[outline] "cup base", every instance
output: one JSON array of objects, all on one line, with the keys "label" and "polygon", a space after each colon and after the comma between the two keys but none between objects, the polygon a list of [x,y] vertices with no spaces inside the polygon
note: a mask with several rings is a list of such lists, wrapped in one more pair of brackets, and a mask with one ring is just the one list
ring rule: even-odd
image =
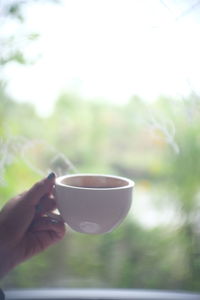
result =
[{"label": "cup base", "polygon": [[82,222],[81,222],[79,226],[81,231],[81,232],[93,234],[98,233],[100,230],[100,225],[97,224],[97,223],[86,221]]}]

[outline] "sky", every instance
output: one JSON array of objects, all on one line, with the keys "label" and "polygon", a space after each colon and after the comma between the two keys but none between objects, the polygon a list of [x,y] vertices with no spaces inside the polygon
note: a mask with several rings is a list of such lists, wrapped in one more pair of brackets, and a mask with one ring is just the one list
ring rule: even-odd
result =
[{"label": "sky", "polygon": [[179,97],[185,96],[192,90],[199,93],[200,63],[199,57],[200,49],[200,5],[194,0],[167,0],[163,1],[151,0],[63,0],[60,5],[40,4],[27,4],[24,9],[25,23],[21,26],[11,21],[7,22],[3,30],[3,34],[22,34],[28,32],[38,32],[40,36],[37,41],[22,47],[27,59],[35,60],[34,64],[27,66],[21,66],[15,63],[8,64],[4,70],[3,76],[7,79],[8,83],[7,89],[10,95],[18,101],[27,101],[33,103],[41,115],[48,115],[52,110],[54,104],[61,93],[66,92],[73,94],[77,94],[86,99],[101,99],[119,104],[125,104],[135,93],[148,101],[152,101],[163,94]]}]

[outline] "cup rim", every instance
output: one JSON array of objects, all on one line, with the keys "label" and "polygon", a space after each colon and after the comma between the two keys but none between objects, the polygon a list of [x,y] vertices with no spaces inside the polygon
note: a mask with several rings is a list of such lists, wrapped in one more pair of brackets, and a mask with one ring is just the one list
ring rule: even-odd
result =
[{"label": "cup rim", "polygon": [[[90,173],[78,173],[76,174],[70,174],[62,176],[57,177],[55,181],[55,184],[58,186],[69,187],[73,189],[82,190],[119,190],[123,189],[132,188],[134,187],[135,183],[134,181],[126,177],[119,176],[115,175],[106,174]],[[121,186],[103,188],[93,187],[83,187],[75,186],[67,184],[62,183],[62,180],[66,178],[77,177],[82,177],[84,176],[103,177],[118,179],[127,182],[127,185]]]}]

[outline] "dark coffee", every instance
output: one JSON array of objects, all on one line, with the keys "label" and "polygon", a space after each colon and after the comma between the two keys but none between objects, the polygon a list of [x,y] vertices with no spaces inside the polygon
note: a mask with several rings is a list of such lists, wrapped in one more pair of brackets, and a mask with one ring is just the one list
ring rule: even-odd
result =
[{"label": "dark coffee", "polygon": [[124,180],[107,176],[101,176],[95,175],[97,176],[88,175],[82,176],[76,175],[78,176],[75,176],[64,179],[63,183],[67,185],[81,188],[101,189],[106,189],[122,187],[127,185],[127,182]]}]

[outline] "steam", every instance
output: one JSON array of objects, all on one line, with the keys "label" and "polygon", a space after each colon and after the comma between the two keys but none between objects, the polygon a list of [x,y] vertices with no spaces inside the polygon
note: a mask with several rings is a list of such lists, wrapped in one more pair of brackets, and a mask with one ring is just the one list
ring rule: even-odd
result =
[{"label": "steam", "polygon": [[1,138],[0,141],[0,184],[2,185],[6,185],[5,177],[5,173],[6,167],[7,167],[13,163],[17,159],[18,155],[18,154],[23,147],[23,146],[26,142],[26,139],[23,137],[18,136],[20,137],[8,137],[5,139]]},{"label": "steam", "polygon": [[180,149],[176,141],[176,129],[174,124],[172,120],[168,119],[160,118],[155,115],[151,110],[149,113],[149,120],[148,120],[152,131],[158,130],[162,133],[167,144],[171,146],[171,147],[175,153],[175,154],[179,154],[180,153]]},{"label": "steam", "polygon": [[77,173],[78,172],[74,165],[71,162],[63,153],[59,153],[51,160],[50,165],[51,170],[55,172],[58,176],[60,176],[64,174],[66,174],[72,171]]},{"label": "steam", "polygon": [[70,160],[62,153],[57,151],[54,147],[42,140],[35,140],[29,142],[23,147],[21,155],[23,159],[24,162],[33,170],[37,173],[43,176],[50,172],[51,171],[55,172],[57,176],[59,176],[72,172],[77,172],[76,168]]},{"label": "steam", "polygon": [[78,172],[76,168],[73,164],[64,154],[59,152],[53,147],[47,143],[41,140],[35,140],[31,141],[23,137],[10,137],[5,139],[0,139],[0,185],[6,185],[5,174],[6,168],[18,160],[22,160],[30,169],[41,176],[46,176],[50,172],[55,172],[57,176],[59,176],[73,172]]}]

